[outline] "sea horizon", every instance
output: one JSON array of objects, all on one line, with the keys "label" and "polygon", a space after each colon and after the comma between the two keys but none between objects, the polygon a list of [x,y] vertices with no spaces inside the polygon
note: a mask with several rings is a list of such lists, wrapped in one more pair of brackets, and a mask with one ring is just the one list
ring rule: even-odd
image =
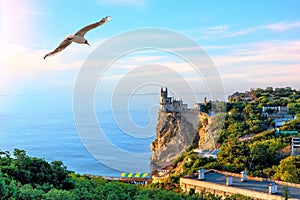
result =
[{"label": "sea horizon", "polygon": [[[94,175],[119,177],[122,172],[150,172],[150,144],[155,138],[155,126],[150,127],[154,132],[147,134],[151,137],[133,137],[139,133],[132,133],[133,136],[127,134],[122,131],[115,122],[114,115],[117,113],[119,119],[128,118],[128,112],[125,110],[114,111],[114,113],[109,109],[104,108],[96,111],[98,123],[111,143],[130,153],[144,153],[149,154],[149,166],[142,166],[148,171],[124,171],[115,169],[106,165],[105,162],[118,162],[118,155],[114,155],[114,149],[105,150],[112,153],[106,157],[104,163],[98,160],[90,153],[81,140],[80,136],[77,131],[71,104],[60,105],[61,98],[51,102],[46,96],[32,96],[1,96],[0,105],[6,105],[1,108],[0,119],[2,123],[0,130],[0,151],[8,151],[12,154],[15,149],[21,149],[26,151],[29,156],[42,158],[50,162],[56,160],[61,160],[70,171],[81,174],[89,174]],[[130,118],[136,125],[141,127],[149,125],[150,121],[148,109],[139,107],[130,110]],[[145,165],[145,160],[140,162],[136,160],[136,165]],[[157,119],[155,112],[151,112],[153,120]],[[30,105],[37,105],[35,107],[27,107],[26,104],[30,101]],[[66,97],[69,103],[73,101],[70,96]],[[35,104],[31,101],[37,102]]]}]

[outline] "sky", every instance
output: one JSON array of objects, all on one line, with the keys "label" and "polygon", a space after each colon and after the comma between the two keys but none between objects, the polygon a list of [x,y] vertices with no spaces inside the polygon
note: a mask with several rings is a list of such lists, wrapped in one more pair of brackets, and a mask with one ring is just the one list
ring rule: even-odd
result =
[{"label": "sky", "polygon": [[[300,0],[254,0],[250,1],[220,0],[189,0],[184,2],[167,0],[162,1],[154,0],[89,0],[85,1],[35,0],[0,0],[0,6],[0,96],[8,96],[27,95],[46,96],[54,99],[64,96],[66,105],[70,103],[77,77],[86,60],[95,49],[110,39],[131,31],[150,27],[173,31],[192,40],[202,48],[214,64],[224,88],[225,96],[237,91],[243,91],[252,88],[264,88],[268,86],[279,87],[289,86],[300,90]],[[162,71],[163,79],[171,78],[174,84],[182,76],[195,88],[198,83],[192,84],[200,77],[194,73],[192,68],[179,56],[162,51],[149,51],[144,49],[125,54],[113,62],[112,66],[107,70],[103,79],[109,81],[99,87],[101,95],[111,95],[112,86],[116,87],[121,78],[140,66],[151,65],[160,65],[167,66],[168,71]],[[76,44],[69,45],[65,50],[54,56],[43,60],[44,55],[52,50],[69,34],[73,34],[83,26],[96,22],[106,16],[111,16],[113,20],[85,34],[91,46]],[[207,85],[200,83],[199,90],[207,90]],[[171,75],[169,69],[174,69],[177,76]],[[142,76],[139,72],[139,79],[150,72],[146,70]],[[179,88],[183,93],[186,88]],[[137,91],[142,86],[136,86]]]}]

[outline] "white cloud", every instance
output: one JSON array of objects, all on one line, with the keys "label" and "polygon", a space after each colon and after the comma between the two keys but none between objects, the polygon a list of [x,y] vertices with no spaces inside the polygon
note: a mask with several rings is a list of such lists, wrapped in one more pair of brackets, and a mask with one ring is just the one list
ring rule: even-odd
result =
[{"label": "white cloud", "polygon": [[68,52],[62,52],[58,55],[50,57],[45,60],[43,58],[48,51],[42,50],[36,50],[30,49],[20,45],[6,45],[4,49],[1,51],[0,60],[0,72],[1,70],[0,79],[1,82],[0,87],[0,93],[10,93],[16,88],[24,86],[25,82],[36,80],[41,80],[46,81],[47,78],[55,84],[60,83],[64,81],[66,82],[70,81],[69,78],[65,80],[59,80],[55,77],[57,72],[63,73],[63,72],[72,70],[77,69],[83,64],[84,60],[76,52],[76,47],[70,47]]},{"label": "white cloud", "polygon": [[[269,41],[241,44],[237,44],[226,46],[209,46],[204,48],[208,50],[208,52],[217,50],[218,54],[211,54],[209,55],[217,68],[222,79],[228,91],[232,91],[240,89],[243,90],[253,87],[262,87],[270,85],[279,86],[283,86],[288,85],[293,87],[300,88],[300,84],[299,80],[300,74],[300,40],[294,40],[292,41]],[[173,79],[172,73],[177,74],[183,77],[189,82],[205,80],[208,77],[202,77],[196,72],[194,68],[185,61],[180,58],[175,58],[171,56],[140,54],[138,57],[136,54],[119,60],[113,64],[116,70],[107,76],[107,80],[111,76],[112,79],[116,81],[124,77],[128,73],[138,67],[148,64],[150,69],[152,64],[157,64],[162,66],[160,77],[167,79]],[[136,78],[140,79],[144,76],[149,76],[150,71],[141,71],[138,73],[133,73],[129,75],[133,78],[132,79]],[[165,70],[164,67],[170,68],[173,72],[169,70]]]},{"label": "white cloud", "polygon": [[45,16],[46,14],[47,13],[36,10],[32,10],[28,11],[29,14],[34,16],[37,17]]},{"label": "white cloud", "polygon": [[[227,88],[243,87],[245,89],[259,85],[268,85],[284,83],[291,86],[300,88],[299,78],[300,76],[300,40],[292,41],[272,41],[243,44],[237,44],[229,46],[218,46],[216,45],[204,47],[209,52],[217,51],[218,54],[211,54],[209,55],[217,67],[222,77]],[[43,60],[43,56],[51,50],[34,50],[26,48],[20,45],[10,45],[3,49],[0,56],[1,75],[0,94],[6,93],[15,85],[23,84],[21,80],[36,79],[46,79],[54,85],[59,86],[72,85],[76,77],[70,77],[73,72],[80,69],[88,55],[100,45],[102,41],[95,41],[92,47],[73,44],[65,50],[57,55]],[[189,81],[196,81],[200,79],[199,74],[196,74],[194,68],[181,58],[168,52],[150,49],[149,50],[133,52],[118,59],[108,71],[104,78],[106,80],[118,81],[131,70],[144,65],[160,65],[168,67],[173,70],[177,74],[182,76]],[[140,73],[131,73],[132,78],[140,78],[149,76],[149,71],[140,71]],[[161,77],[174,79],[174,76],[170,75],[170,70],[161,70]],[[95,66],[101,65],[102,60],[100,59],[95,61]],[[188,52],[193,49],[185,48],[183,52]],[[59,78],[55,77],[59,74]]]},{"label": "white cloud", "polygon": [[258,62],[263,63],[270,62],[276,64],[281,63],[300,63],[300,40],[294,40],[292,41],[271,41],[251,43],[239,45],[234,45],[228,48],[228,52],[221,56],[217,58],[217,59],[213,57],[214,61],[218,63],[219,66],[223,66],[228,65],[228,61],[230,64],[235,63],[256,63]]},{"label": "white cloud", "polygon": [[230,26],[226,24],[221,24],[219,25],[206,27],[196,28],[185,30],[182,32],[189,35],[189,34],[193,34],[193,35],[197,34],[197,38],[198,36],[202,41],[203,39],[207,40],[211,39],[217,36],[218,37],[221,35],[223,35],[229,31],[230,31]]},{"label": "white cloud", "polygon": [[266,29],[269,29],[273,31],[278,32],[286,31],[297,28],[300,28],[300,21],[296,21],[292,22],[281,22],[268,25],[265,26]]},{"label": "white cloud", "polygon": [[230,26],[226,24],[221,24],[223,25],[214,26],[206,28],[206,32],[205,29],[203,33],[208,34],[217,34],[222,33],[226,31],[230,28]]},{"label": "white cloud", "polygon": [[258,26],[256,27],[250,27],[243,30],[231,33],[225,36],[228,37],[235,37],[248,34],[252,33],[262,28]]},{"label": "white cloud", "polygon": [[257,26],[249,27],[243,30],[238,31],[228,34],[227,37],[233,37],[250,34],[251,33],[262,30],[269,30],[273,32],[281,32],[288,31],[294,29],[300,28],[300,21],[294,21],[290,22],[281,22],[269,24]]},{"label": "white cloud", "polygon": [[218,69],[224,81],[228,88],[243,87],[255,87],[261,85],[265,86],[270,85],[278,85],[282,82],[282,85],[290,85],[297,88],[300,88],[300,84],[299,80],[300,74],[300,40],[294,41],[272,41],[252,43],[250,44],[234,45],[227,49],[227,51],[217,55],[211,55],[211,57]]},{"label": "white cloud", "polygon": [[236,30],[235,27],[227,24],[222,24],[214,26],[197,28],[195,29],[191,29],[183,31],[185,33],[190,34],[192,33],[193,35],[197,34],[199,38],[203,40],[204,39],[208,40],[213,39],[217,37],[219,38],[221,37],[228,38],[234,37],[241,36],[257,32],[258,31],[263,31],[282,32],[287,31],[295,29],[300,28],[300,22],[299,20],[297,21],[289,21],[273,23],[267,24],[247,27],[241,30]]}]

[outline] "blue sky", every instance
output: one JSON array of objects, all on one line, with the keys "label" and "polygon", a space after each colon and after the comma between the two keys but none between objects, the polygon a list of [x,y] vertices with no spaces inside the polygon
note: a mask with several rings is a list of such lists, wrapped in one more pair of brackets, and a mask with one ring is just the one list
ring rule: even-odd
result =
[{"label": "blue sky", "polygon": [[[0,69],[0,95],[67,95],[71,97],[76,77],[85,60],[97,47],[110,38],[119,34],[136,29],[150,27],[156,27],[175,31],[190,38],[199,44],[213,61],[223,82],[226,95],[236,91],[242,91],[251,88],[271,86],[276,87],[289,86],[300,89],[300,15],[299,11],[300,1],[296,0],[276,0],[231,1],[215,0],[187,1],[183,2],[167,0],[162,1],[154,0],[101,0],[75,1],[45,0],[41,1],[29,0],[20,1],[16,0],[9,1],[1,0],[0,9],[0,38],[1,42]],[[185,75],[193,72],[187,69],[184,62],[178,60],[168,55],[162,55],[158,53],[140,52],[139,56],[135,54],[126,56],[118,61],[119,65],[107,75],[107,79],[114,79],[122,74],[127,67],[139,64],[145,65],[150,60],[152,64],[162,64],[174,67],[178,73]],[[62,52],[44,61],[43,56],[56,47],[66,35],[74,33],[80,28],[90,23],[95,22],[108,15],[112,16],[112,21],[90,32],[86,35],[92,47],[73,44]]]}]

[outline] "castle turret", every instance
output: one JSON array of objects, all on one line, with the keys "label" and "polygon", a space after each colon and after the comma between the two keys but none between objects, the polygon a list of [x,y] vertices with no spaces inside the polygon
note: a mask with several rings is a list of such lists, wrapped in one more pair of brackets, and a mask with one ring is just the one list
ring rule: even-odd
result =
[{"label": "castle turret", "polygon": [[160,102],[161,106],[164,105],[165,105],[168,93],[167,88],[164,90],[162,86],[161,91],[160,98]]},{"label": "castle turret", "polygon": [[183,110],[187,110],[187,104],[183,104],[183,101],[181,100],[176,100],[175,98],[169,97],[168,96],[168,89],[166,88],[161,88],[160,99],[160,110],[164,112],[181,112]]},{"label": "castle turret", "polygon": [[203,105],[207,105],[207,101],[205,96],[204,98]]}]

